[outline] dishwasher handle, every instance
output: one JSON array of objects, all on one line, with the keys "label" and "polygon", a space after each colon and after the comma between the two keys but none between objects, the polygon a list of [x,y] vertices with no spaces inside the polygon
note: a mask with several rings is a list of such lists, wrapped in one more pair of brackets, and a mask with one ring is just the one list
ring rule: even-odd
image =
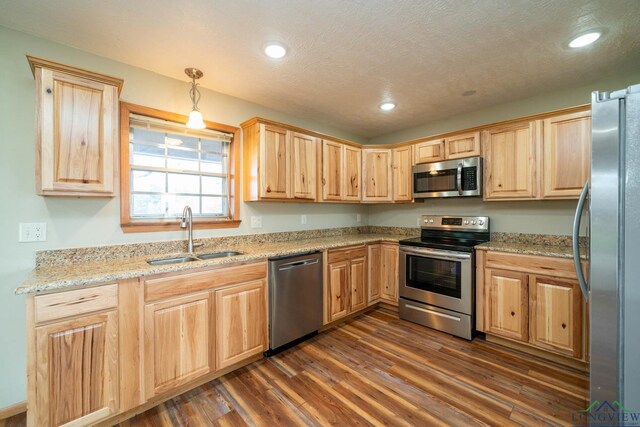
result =
[{"label": "dishwasher handle", "polygon": [[316,258],[312,258],[314,259],[309,259],[297,261],[292,262],[281,265],[278,267],[278,271],[282,271],[289,270],[294,268],[318,264],[319,260]]}]

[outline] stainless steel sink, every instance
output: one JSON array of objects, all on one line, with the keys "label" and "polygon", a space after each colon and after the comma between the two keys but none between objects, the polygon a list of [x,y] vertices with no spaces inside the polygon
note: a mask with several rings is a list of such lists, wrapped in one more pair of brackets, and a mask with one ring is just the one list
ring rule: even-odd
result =
[{"label": "stainless steel sink", "polygon": [[151,265],[163,265],[178,264],[199,261],[199,259],[193,256],[182,256],[178,257],[148,260],[147,263]]},{"label": "stainless steel sink", "polygon": [[206,253],[207,254],[190,255],[168,258],[154,259],[148,260],[147,263],[151,265],[165,265],[186,263],[190,262],[220,258],[230,257],[233,256],[240,255],[243,253],[236,251],[222,251],[224,252]]},{"label": "stainless steel sink", "polygon": [[223,252],[219,252],[203,254],[199,254],[196,256],[200,259],[205,260],[218,258],[222,258],[240,255],[243,253],[236,251],[225,251]]}]

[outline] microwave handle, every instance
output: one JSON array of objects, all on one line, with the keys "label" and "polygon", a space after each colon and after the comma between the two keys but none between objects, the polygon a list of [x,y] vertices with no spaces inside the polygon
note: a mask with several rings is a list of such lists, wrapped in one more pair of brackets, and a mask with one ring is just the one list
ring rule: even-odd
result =
[{"label": "microwave handle", "polygon": [[457,190],[459,195],[462,195],[462,172],[463,164],[459,163],[457,167],[457,171],[456,180]]}]

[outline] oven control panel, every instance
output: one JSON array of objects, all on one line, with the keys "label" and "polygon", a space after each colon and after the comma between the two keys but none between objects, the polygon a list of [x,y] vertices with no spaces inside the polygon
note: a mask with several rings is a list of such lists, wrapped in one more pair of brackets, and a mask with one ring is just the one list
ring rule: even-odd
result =
[{"label": "oven control panel", "polygon": [[438,229],[450,230],[454,229],[467,230],[489,230],[489,217],[453,216],[422,215],[420,218],[420,222],[421,228]]}]

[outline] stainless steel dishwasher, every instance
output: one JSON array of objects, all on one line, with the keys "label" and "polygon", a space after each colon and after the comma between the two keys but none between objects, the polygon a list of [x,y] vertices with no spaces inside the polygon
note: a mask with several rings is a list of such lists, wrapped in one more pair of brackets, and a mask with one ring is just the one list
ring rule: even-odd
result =
[{"label": "stainless steel dishwasher", "polygon": [[318,252],[307,253],[269,259],[269,351],[265,352],[267,356],[296,344],[311,335],[317,333],[323,322],[323,291],[322,268],[322,253]]}]

